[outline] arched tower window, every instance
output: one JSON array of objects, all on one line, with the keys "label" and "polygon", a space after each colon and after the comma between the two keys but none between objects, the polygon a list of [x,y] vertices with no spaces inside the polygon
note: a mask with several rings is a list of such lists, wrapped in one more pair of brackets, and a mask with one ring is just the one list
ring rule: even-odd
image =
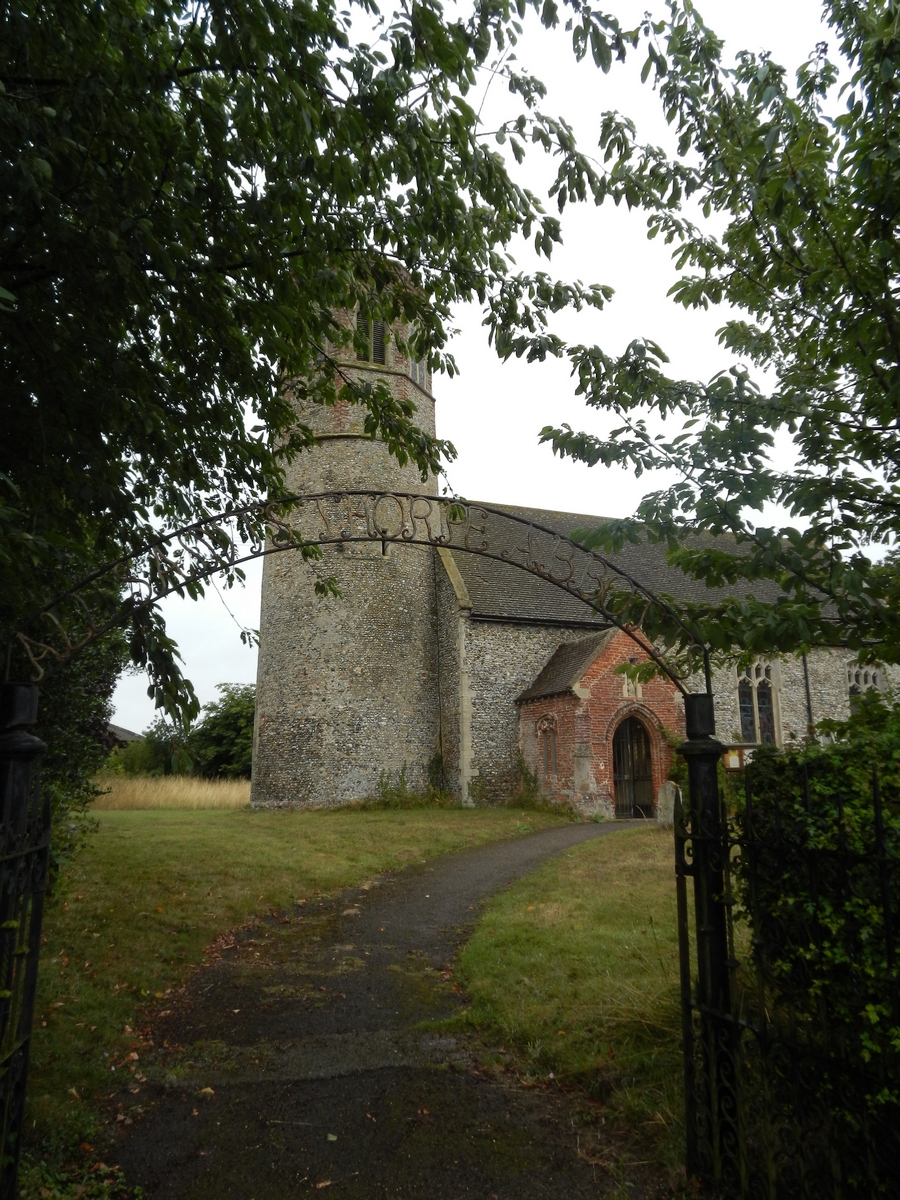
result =
[{"label": "arched tower window", "polygon": [[854,661],[847,664],[848,691],[851,711],[858,705],[860,697],[867,693],[878,693],[881,689],[881,671],[876,667],[869,665],[861,666]]},{"label": "arched tower window", "polygon": [[544,777],[556,776],[557,770],[556,718],[551,715],[540,718],[537,724],[536,731],[541,745],[541,762]]},{"label": "arched tower window", "polygon": [[383,365],[386,361],[385,348],[386,343],[385,330],[385,322],[381,320],[371,320],[365,317],[361,312],[357,312],[356,322],[357,333],[367,339],[367,351],[357,350],[357,360]]},{"label": "arched tower window", "polygon": [[762,660],[756,660],[738,678],[738,695],[742,743],[777,745],[776,724],[776,700],[772,665]]}]

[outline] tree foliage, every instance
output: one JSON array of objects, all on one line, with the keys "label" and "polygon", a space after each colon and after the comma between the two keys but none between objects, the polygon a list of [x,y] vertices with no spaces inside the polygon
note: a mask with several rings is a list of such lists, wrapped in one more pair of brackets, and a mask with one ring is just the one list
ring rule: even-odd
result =
[{"label": "tree foliage", "polygon": [[187,743],[189,735],[182,725],[159,714],[139,738],[124,745],[115,747],[106,762],[106,771],[113,775],[138,776],[142,775],[159,776],[187,773],[191,764]]},{"label": "tree foliage", "polygon": [[39,761],[41,786],[49,797],[52,822],[51,841],[52,865],[54,873],[71,854],[91,827],[90,806],[100,790],[94,780],[112,746],[109,725],[112,715],[111,693],[127,659],[127,648],[122,634],[114,632],[87,646],[65,671],[52,676],[42,690],[37,735],[47,744],[48,750]]},{"label": "tree foliage", "polygon": [[218,684],[220,698],[204,705],[200,719],[190,729],[159,715],[139,739],[115,750],[108,760],[108,768],[113,774],[146,775],[195,774],[207,777],[249,778],[251,773],[255,703],[255,686],[247,684]]},{"label": "tree foliage", "polygon": [[187,744],[195,773],[208,777],[249,778],[251,771],[254,727],[255,689],[254,685],[220,684],[218,688],[221,698],[205,705],[200,720],[191,732]]},{"label": "tree foliage", "polygon": [[[718,649],[792,650],[817,644],[848,646],[865,658],[900,662],[900,587],[893,552],[900,526],[900,244],[900,5],[894,0],[827,0],[823,8],[837,47],[818,44],[794,80],[767,54],[740,53],[732,66],[723,61],[723,47],[689,0],[670,0],[666,19],[645,24],[622,41],[646,49],[643,77],[653,85],[678,143],[676,156],[638,141],[633,123],[616,112],[601,116],[602,165],[580,174],[570,161],[556,183],[560,207],[577,191],[647,212],[648,234],[669,244],[680,276],[670,292],[686,308],[729,307],[718,340],[734,354],[734,365],[705,383],[673,376],[663,348],[638,336],[621,355],[591,345],[567,348],[585,403],[620,418],[606,438],[550,425],[541,434],[556,452],[590,464],[625,466],[638,474],[658,468],[675,469],[677,482],[644,498],[634,522],[614,522],[588,540],[609,549],[644,536],[668,541],[671,561],[711,585],[729,584],[730,598],[685,607],[700,640]],[[540,357],[546,347],[520,331],[504,340],[503,352]],[[748,594],[760,578],[777,582],[777,600]],[[789,524],[768,524],[759,512],[774,504],[787,511]],[[792,444],[793,466],[777,466],[776,439]],[[650,414],[667,417],[678,433],[655,433]],[[660,615],[649,612],[644,627],[669,633]],[[696,533],[726,536],[698,542]]]},{"label": "tree foliage", "polygon": [[[327,404],[341,397],[366,408],[366,427],[398,456],[433,474],[453,449],[418,430],[414,405],[343,375],[332,351],[357,336],[334,321],[339,309],[406,322],[416,355],[452,372],[447,346],[451,308],[457,301],[502,294],[535,332],[560,305],[603,305],[605,291],[514,274],[503,248],[525,235],[546,255],[559,239],[559,221],[512,178],[466,97],[517,32],[517,12],[504,0],[478,0],[469,16],[449,16],[438,0],[419,0],[384,14],[369,0],[196,0],[17,0],[0,11],[0,363],[4,436],[0,458],[0,580],[4,626],[11,628],[47,599],[47,572],[71,584],[71,562],[135,552],[160,531],[279,493],[284,459],[311,444],[282,386],[288,376],[300,397]],[[197,707],[158,612],[136,610],[129,633],[132,657],[152,669],[158,702],[195,716]],[[510,70],[507,81],[523,103],[516,157],[527,135],[571,161],[575,152],[566,126],[540,113],[540,83]],[[587,15],[606,60],[623,51],[613,22]],[[251,512],[211,538],[260,537],[262,520]],[[138,567],[152,581],[166,565],[151,556]],[[199,536],[187,534],[178,553],[189,557]]]}]

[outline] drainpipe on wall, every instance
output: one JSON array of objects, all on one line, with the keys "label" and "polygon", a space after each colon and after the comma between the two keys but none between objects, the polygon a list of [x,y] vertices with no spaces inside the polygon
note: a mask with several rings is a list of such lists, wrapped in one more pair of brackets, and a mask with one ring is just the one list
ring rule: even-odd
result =
[{"label": "drainpipe on wall", "polygon": [[814,739],[815,734],[811,690],[807,656],[805,652],[801,655],[803,669],[806,701],[807,713],[807,735],[810,740]]},{"label": "drainpipe on wall", "polygon": [[471,697],[469,676],[466,653],[466,618],[461,612],[458,618],[459,697],[459,748],[461,804],[470,807],[474,805],[469,793],[469,782],[478,775],[478,770],[472,766],[473,757],[471,725]]}]

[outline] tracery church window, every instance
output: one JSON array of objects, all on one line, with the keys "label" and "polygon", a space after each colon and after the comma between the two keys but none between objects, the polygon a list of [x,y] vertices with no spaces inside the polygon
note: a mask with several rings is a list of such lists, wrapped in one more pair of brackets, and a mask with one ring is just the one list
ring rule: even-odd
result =
[{"label": "tracery church window", "polygon": [[867,693],[881,691],[881,673],[879,669],[869,665],[861,666],[854,661],[847,665],[848,690],[851,709],[858,703],[858,698]]},{"label": "tracery church window", "polygon": [[762,660],[756,660],[739,676],[738,695],[742,743],[773,745],[777,744],[774,687],[772,665]]},{"label": "tracery church window", "polygon": [[357,332],[367,339],[369,349],[365,352],[357,351],[357,360],[384,365],[386,361],[385,350],[386,341],[385,336],[385,322],[381,320],[371,320],[365,317],[361,312],[357,312],[356,322]]},{"label": "tracery church window", "polygon": [[557,770],[556,719],[552,716],[545,716],[537,723],[537,734],[541,744],[541,759],[544,777],[556,776]]}]

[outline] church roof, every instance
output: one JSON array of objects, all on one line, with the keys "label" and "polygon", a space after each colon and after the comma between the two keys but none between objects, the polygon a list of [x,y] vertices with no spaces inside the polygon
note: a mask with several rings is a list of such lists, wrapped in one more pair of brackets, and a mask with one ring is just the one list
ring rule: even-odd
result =
[{"label": "church roof", "polygon": [[[610,623],[575,597],[550,582],[509,563],[466,552],[451,544],[450,553],[468,592],[473,619],[606,628]],[[684,600],[709,601],[730,594],[727,588],[710,589],[701,581],[689,578],[666,562],[666,546],[661,543],[645,543],[637,545],[628,545],[611,558],[614,563],[653,592],[664,592]],[[600,516],[491,504],[492,509],[531,521],[569,537],[575,529],[595,528],[607,519]],[[522,526],[496,519],[490,523],[489,534],[492,549],[514,551],[514,541],[522,538]],[[754,585],[755,595],[771,590],[773,598],[777,593],[776,585],[764,582]]]},{"label": "church roof", "polygon": [[609,630],[560,645],[532,684],[517,697],[517,702],[521,702],[563,694],[574,689],[593,660],[615,634],[614,628]]}]

